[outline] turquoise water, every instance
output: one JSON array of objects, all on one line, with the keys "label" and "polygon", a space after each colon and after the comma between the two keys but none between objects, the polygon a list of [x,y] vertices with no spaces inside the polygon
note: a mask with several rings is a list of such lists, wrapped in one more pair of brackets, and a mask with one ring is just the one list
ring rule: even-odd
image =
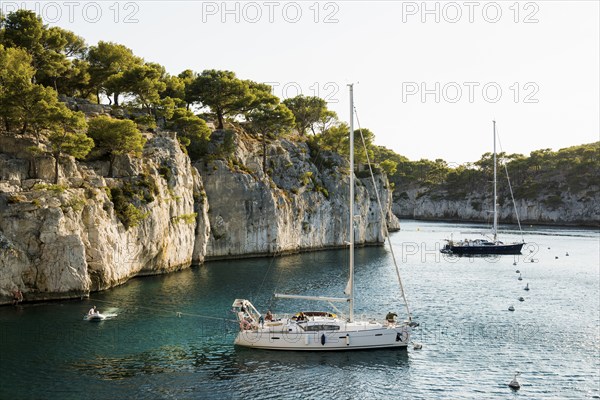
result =
[{"label": "turquoise water", "polygon": [[[449,234],[470,236],[482,226],[407,221],[392,237],[414,319],[421,323],[412,338],[423,345],[422,349],[321,353],[272,352],[233,348],[232,344],[237,328],[229,309],[235,297],[249,298],[263,312],[269,307],[278,312],[292,312],[316,305],[292,300],[272,300],[272,292],[340,296],[346,284],[346,251],[328,251],[273,258],[215,262],[170,275],[135,279],[122,286],[83,300],[0,308],[0,398],[36,399],[41,398],[66,399],[296,398],[377,399],[394,397],[409,398],[600,398],[600,237],[598,231],[550,228],[528,228],[526,256],[496,258],[448,258],[437,252]],[[393,310],[404,315],[388,248],[366,248],[357,250],[356,287],[358,293],[356,313],[382,316]],[[98,323],[85,322],[82,317],[92,305],[117,316]],[[506,386],[515,371],[520,371],[521,390],[513,392]],[[513,230],[501,236],[506,241],[519,238]],[[515,269],[520,269],[524,280],[519,281]],[[527,282],[532,290],[522,290]],[[516,312],[506,311],[513,304]]]}]

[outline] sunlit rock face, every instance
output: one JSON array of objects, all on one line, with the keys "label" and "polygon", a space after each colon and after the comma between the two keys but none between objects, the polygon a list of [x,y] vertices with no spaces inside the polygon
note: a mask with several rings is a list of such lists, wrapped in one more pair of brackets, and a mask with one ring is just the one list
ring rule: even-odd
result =
[{"label": "sunlit rock face", "polygon": [[[263,146],[258,140],[242,135],[237,140],[231,161],[200,162],[195,164],[202,176],[209,205],[209,216],[211,231],[205,254],[209,259],[254,256],[345,246],[349,239],[349,187],[348,164],[340,156],[327,152],[316,154],[305,144],[285,140],[269,141],[266,147],[267,153],[265,169],[263,166]],[[355,188],[354,233],[356,242],[360,244],[376,244],[384,242],[385,228],[370,178],[356,180]],[[391,194],[386,175],[376,175],[375,182],[378,187],[388,225],[391,230],[399,229],[399,221],[391,212]]]},{"label": "sunlit rock face", "polygon": [[[498,208],[498,220],[505,223],[517,223],[517,216],[522,223],[591,226],[596,226],[600,217],[600,188],[587,188],[579,193],[562,192],[560,196],[549,201],[547,196],[541,195],[536,199],[516,199],[514,206],[511,199],[503,199],[502,203]],[[468,195],[464,199],[454,200],[446,199],[439,195],[434,196],[424,195],[422,191],[417,189],[405,191],[403,197],[395,200],[392,208],[395,215],[405,218],[440,220],[469,221],[490,222],[492,206],[489,195],[483,187],[480,192],[474,192]]]},{"label": "sunlit rock face", "polygon": [[[0,163],[1,188],[0,203],[0,303],[10,302],[14,288],[22,289],[26,300],[41,300],[82,296],[92,291],[105,289],[119,284],[136,275],[164,273],[188,267],[194,258],[202,262],[204,252],[201,243],[197,244],[197,237],[207,236],[206,206],[195,205],[195,192],[201,191],[201,179],[173,136],[168,135],[151,137],[144,148],[144,157],[138,159],[122,156],[116,160],[112,178],[107,177],[108,162],[80,163],[68,158],[61,160],[59,185],[51,185],[54,166],[50,159],[36,160],[36,179],[29,179],[29,161],[5,155]],[[117,215],[113,202],[111,189],[134,187],[133,202],[137,201],[134,197],[143,195],[145,199],[138,204],[140,219],[138,225],[126,227]]]}]

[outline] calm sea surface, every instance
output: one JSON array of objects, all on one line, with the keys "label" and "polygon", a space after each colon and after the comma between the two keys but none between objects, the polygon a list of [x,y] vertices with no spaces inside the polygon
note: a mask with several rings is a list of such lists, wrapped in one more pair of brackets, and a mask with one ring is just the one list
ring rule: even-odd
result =
[{"label": "calm sea surface", "polygon": [[[346,251],[326,251],[274,258],[216,262],[170,275],[135,279],[120,287],[94,295],[88,300],[0,308],[0,398],[5,399],[138,399],[300,398],[304,399],[479,398],[600,398],[600,234],[595,230],[528,227],[525,238],[528,244],[521,257],[479,258],[451,258],[438,253],[445,237],[474,237],[483,226],[407,221],[392,238],[413,317],[421,325],[413,333],[414,341],[424,344],[422,349],[319,353],[274,352],[235,348],[232,344],[237,328],[230,310],[234,297],[250,298],[261,311],[289,312],[325,307],[292,300],[272,300],[272,292],[341,296],[347,279]],[[357,313],[383,318],[389,310],[405,316],[388,248],[357,249],[356,286],[357,292]],[[82,317],[93,304],[103,312],[117,316],[99,323],[85,322]],[[506,385],[519,370],[521,389],[514,393]],[[510,230],[501,235],[504,241],[519,240],[518,233]],[[515,269],[520,269],[523,279],[519,282]],[[531,290],[522,290],[528,282]]]}]

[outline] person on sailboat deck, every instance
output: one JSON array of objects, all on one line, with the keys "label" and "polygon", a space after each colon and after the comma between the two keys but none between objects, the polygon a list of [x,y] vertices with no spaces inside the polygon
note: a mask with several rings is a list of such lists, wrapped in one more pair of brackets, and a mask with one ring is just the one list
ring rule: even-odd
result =
[{"label": "person on sailboat deck", "polygon": [[297,315],[296,320],[299,321],[305,321],[307,319],[304,313],[302,312],[301,312]]},{"label": "person on sailboat deck", "polygon": [[388,312],[388,313],[385,318],[388,323],[396,323],[395,318],[397,315],[397,314],[392,312]]},{"label": "person on sailboat deck", "polygon": [[97,311],[96,312],[96,307],[95,305],[88,311],[88,315],[92,315],[96,313]]},{"label": "person on sailboat deck", "polygon": [[270,310],[268,310],[265,316],[265,320],[267,321],[271,321],[273,320],[273,316]]}]

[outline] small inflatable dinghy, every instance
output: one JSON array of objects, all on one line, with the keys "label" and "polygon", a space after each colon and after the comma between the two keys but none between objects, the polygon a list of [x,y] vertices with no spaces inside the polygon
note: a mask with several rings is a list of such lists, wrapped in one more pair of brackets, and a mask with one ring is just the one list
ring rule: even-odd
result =
[{"label": "small inflatable dinghy", "polygon": [[84,318],[85,320],[90,321],[101,321],[107,318],[106,317],[106,316],[98,312],[95,313],[86,315]]}]

